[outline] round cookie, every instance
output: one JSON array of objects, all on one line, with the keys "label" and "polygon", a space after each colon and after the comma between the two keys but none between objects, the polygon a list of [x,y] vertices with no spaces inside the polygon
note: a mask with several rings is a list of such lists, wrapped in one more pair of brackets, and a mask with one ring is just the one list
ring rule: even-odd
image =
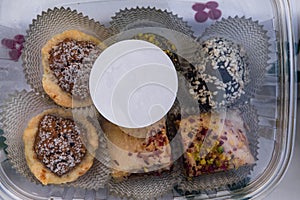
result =
[{"label": "round cookie", "polygon": [[98,39],[77,30],[69,30],[57,35],[56,35],[47,42],[42,49],[42,62],[44,71],[42,83],[45,91],[57,104],[66,107],[82,107],[91,105],[92,102],[89,96],[88,83],[82,82],[83,75],[87,73],[87,69],[83,68],[83,59],[89,56],[92,51],[103,45]]},{"label": "round cookie", "polygon": [[34,175],[43,185],[52,184],[61,184],[74,181],[79,177],[85,174],[90,169],[93,164],[96,149],[98,148],[98,136],[94,126],[84,118],[76,119],[76,123],[73,119],[71,111],[67,111],[59,108],[53,108],[45,111],[32,118],[29,122],[23,134],[23,140],[25,149],[25,157],[29,168]]}]

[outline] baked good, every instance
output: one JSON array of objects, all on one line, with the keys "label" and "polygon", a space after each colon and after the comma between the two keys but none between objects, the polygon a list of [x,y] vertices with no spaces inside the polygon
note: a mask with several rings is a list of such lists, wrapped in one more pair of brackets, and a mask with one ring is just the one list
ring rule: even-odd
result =
[{"label": "baked good", "polygon": [[234,110],[226,113],[203,113],[199,115],[193,115],[181,120],[178,124],[185,153],[184,156],[185,167],[187,176],[192,177],[207,173],[211,173],[233,169],[236,169],[245,165],[249,165],[254,163],[254,158],[250,152],[248,140],[246,136],[246,129],[238,111]]},{"label": "baked good", "polygon": [[[194,58],[197,60],[195,68],[190,70],[190,75],[189,80],[191,84],[190,92],[193,96],[201,104],[208,104],[213,109],[225,107],[229,106],[236,102],[245,92],[244,90],[245,86],[249,81],[249,70],[247,66],[247,60],[246,53],[243,47],[227,39],[218,37],[209,39],[203,42],[199,51]],[[205,81],[206,87],[202,86]]]},{"label": "baked good", "polygon": [[197,105],[198,105],[199,109],[199,111],[208,111],[212,108],[211,107],[209,103],[209,98],[206,98],[205,101],[199,101],[198,96],[199,98],[199,96],[195,94],[195,88],[197,88],[198,93],[201,93],[201,96],[207,97],[208,96],[204,93],[210,90],[209,89],[207,83],[200,77],[198,77],[197,81],[194,81],[196,76],[197,78],[199,71],[198,73],[197,69],[194,64],[193,64],[186,59],[173,52],[166,50],[166,53],[169,57],[173,63],[179,77],[178,93],[177,97],[178,96],[184,97],[184,102],[180,102],[182,103],[182,108],[187,109],[191,108],[196,109]]},{"label": "baked good", "polygon": [[142,40],[149,42],[157,46],[163,50],[165,51],[168,50],[173,52],[177,50],[176,46],[170,41],[166,38],[162,36],[152,33],[139,33],[133,37],[133,39]]},{"label": "baked good", "polygon": [[112,177],[117,180],[121,180],[126,177],[133,173],[143,173],[157,171],[167,170],[171,165],[171,151],[168,138],[166,132],[165,119],[163,119],[145,128],[132,129],[128,128],[123,128],[115,125],[111,123],[106,120],[102,120],[101,126],[108,140],[108,147],[109,153],[112,163]]},{"label": "baked good", "polygon": [[84,107],[92,104],[91,98],[89,97],[88,80],[82,81],[84,74],[89,74],[89,69],[85,69],[83,63],[84,58],[88,57],[92,51],[98,48],[103,48],[103,44],[98,39],[77,30],[69,30],[57,35],[56,35],[47,42],[42,49],[42,61],[44,72],[42,82],[44,90],[57,104],[66,107]]},{"label": "baked good", "polygon": [[76,119],[76,122],[72,117],[72,112],[59,108],[54,108],[45,111],[32,118],[29,122],[23,134],[23,139],[25,150],[25,155],[28,166],[33,174],[43,185],[52,184],[60,184],[74,181],[89,170],[93,163],[95,152],[98,146],[98,136],[93,125],[84,118]]}]

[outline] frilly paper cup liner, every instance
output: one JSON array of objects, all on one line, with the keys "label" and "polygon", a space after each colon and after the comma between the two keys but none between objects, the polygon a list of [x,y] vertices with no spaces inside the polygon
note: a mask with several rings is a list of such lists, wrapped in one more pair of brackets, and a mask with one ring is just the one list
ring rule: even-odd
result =
[{"label": "frilly paper cup liner", "polygon": [[[188,41],[193,41],[194,39],[193,32],[190,26],[181,18],[164,9],[164,11],[159,9],[147,7],[147,8],[144,7],[140,8],[138,7],[129,9],[121,10],[112,17],[112,21],[110,22],[112,31],[115,35],[115,40],[119,41],[127,39],[138,39],[147,41],[157,45],[163,50],[168,50],[174,52],[188,53],[192,48],[190,45],[187,45]],[[162,42],[158,45],[156,39],[152,37],[148,38],[142,34],[151,34],[164,39],[168,42]]]},{"label": "frilly paper cup liner", "polygon": [[110,22],[112,30],[117,33],[125,31],[132,29],[150,27],[160,27],[169,29],[177,31],[189,36],[193,36],[193,32],[187,22],[185,22],[180,18],[178,16],[171,13],[166,10],[162,10],[154,8],[146,7],[148,8],[142,7],[143,8],[136,7],[138,8],[133,8],[129,9],[121,10],[112,17],[112,21]]},{"label": "frilly paper cup liner", "polygon": [[44,12],[35,19],[29,27],[25,40],[22,59],[23,59],[23,64],[25,76],[29,85],[38,93],[45,94],[42,84],[43,71],[41,50],[44,45],[54,36],[68,30],[78,30],[82,32],[92,36],[102,41],[103,41],[110,37],[110,31],[98,22],[96,22],[92,19],[90,19],[86,16],[83,16],[83,14],[69,8],[65,9],[66,8],[59,8],[49,9],[45,12]]},{"label": "frilly paper cup liner", "polygon": [[[54,104],[47,96],[45,97],[38,95],[34,92],[21,91],[12,94],[2,107],[2,111],[3,111],[1,120],[3,124],[4,135],[6,139],[7,149],[7,155],[14,168],[22,175],[28,178],[29,180],[38,184],[40,183],[31,172],[27,164],[24,153],[23,133],[30,119],[48,109],[57,108],[64,109]],[[96,128],[99,140],[98,143],[98,148],[95,153],[96,153],[92,167],[83,175],[73,182],[60,185],[65,186],[71,186],[86,189],[97,189],[102,188],[108,183],[110,171],[106,166],[107,166],[105,162],[109,162],[105,149],[106,149],[106,144],[105,139],[97,127],[97,113],[95,112],[93,107],[87,107],[73,110],[67,109],[71,111],[74,119],[82,117],[90,122]]]},{"label": "frilly paper cup liner", "polygon": [[196,177],[187,177],[185,173],[185,168],[182,160],[181,171],[181,181],[175,188],[180,194],[184,195],[204,193],[207,194],[214,193],[221,190],[228,190],[232,185],[236,188],[241,188],[247,184],[247,177],[255,165],[256,160],[257,162],[258,148],[258,132],[259,128],[258,121],[258,117],[256,111],[252,106],[247,104],[236,108],[230,108],[233,110],[237,110],[240,114],[243,121],[246,132],[245,134],[248,140],[249,144],[249,149],[253,157],[255,162],[252,164],[241,166],[239,168],[230,170],[204,174],[200,175]]},{"label": "frilly paper cup liner", "polygon": [[223,19],[208,27],[204,32],[197,40],[201,43],[211,38],[223,38],[228,40],[236,44],[241,46],[245,51],[246,55],[246,66],[249,73],[248,77],[249,81],[245,86],[244,90],[245,94],[242,95],[240,99],[235,102],[239,103],[243,103],[250,99],[249,98],[253,97],[261,85],[268,67],[269,53],[270,53],[269,49],[270,45],[269,40],[271,39],[267,36],[267,32],[264,28],[262,24],[261,26],[258,21],[253,21],[251,18],[247,19],[244,17],[237,17],[231,18]]},{"label": "frilly paper cup liner", "polygon": [[108,184],[108,188],[111,194],[124,198],[131,199],[154,199],[158,198],[167,193],[172,191],[173,187],[180,181],[179,177],[180,173],[178,166],[175,164],[171,170],[162,172],[159,174],[133,174],[125,180],[119,182],[112,179],[110,181]]}]

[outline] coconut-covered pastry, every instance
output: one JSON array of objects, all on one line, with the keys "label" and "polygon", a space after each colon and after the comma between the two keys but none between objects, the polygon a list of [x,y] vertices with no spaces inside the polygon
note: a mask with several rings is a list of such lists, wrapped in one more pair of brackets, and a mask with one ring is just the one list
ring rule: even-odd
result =
[{"label": "coconut-covered pastry", "polygon": [[58,104],[65,107],[83,107],[93,104],[89,96],[88,79],[86,82],[82,81],[84,75],[89,73],[84,67],[83,60],[88,57],[91,52],[99,48],[103,48],[103,44],[98,39],[77,30],[69,30],[57,35],[56,35],[47,42],[42,49],[42,60],[44,71],[42,83],[43,83],[43,87],[46,93]]},{"label": "coconut-covered pastry", "polygon": [[165,118],[147,127],[134,129],[119,127],[103,119],[101,123],[101,126],[108,140],[108,149],[111,161],[112,161],[112,175],[116,180],[121,180],[133,173],[146,173],[148,172],[168,170],[171,165],[171,151],[166,131]]},{"label": "coconut-covered pastry", "polygon": [[248,140],[246,136],[246,129],[238,111],[234,110],[235,111],[229,111],[225,113],[204,113],[197,115],[190,116],[178,122],[180,135],[181,134],[183,146],[185,151],[184,156],[185,167],[187,176],[191,177],[198,176],[202,174],[219,172],[238,168],[242,166],[249,165],[254,163],[254,158],[250,152]]},{"label": "coconut-covered pastry", "polygon": [[40,114],[32,118],[29,122],[27,127],[24,132],[23,139],[25,150],[25,155],[27,163],[31,171],[38,180],[44,185],[51,184],[60,184],[74,181],[79,177],[85,174],[93,164],[95,152],[98,146],[98,138],[95,127],[90,122],[83,118],[81,118],[75,121],[72,117],[72,112],[56,108],[47,110]]},{"label": "coconut-covered pastry", "polygon": [[[213,38],[205,41],[201,44],[200,50],[195,58],[197,63],[194,69],[190,69],[188,73],[191,86],[190,92],[193,96],[201,104],[207,104],[214,109],[229,106],[236,102],[245,92],[244,90],[245,86],[249,81],[249,70],[247,67],[247,62],[246,53],[243,47],[228,40],[223,38]],[[202,83],[205,82],[205,87]]]}]

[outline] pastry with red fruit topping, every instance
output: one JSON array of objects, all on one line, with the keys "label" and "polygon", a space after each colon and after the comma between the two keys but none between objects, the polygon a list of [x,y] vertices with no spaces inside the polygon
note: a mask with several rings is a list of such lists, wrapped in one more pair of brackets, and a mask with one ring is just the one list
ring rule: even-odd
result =
[{"label": "pastry with red fruit topping", "polygon": [[101,126],[104,132],[107,137],[109,154],[111,159],[112,175],[116,180],[121,180],[129,176],[130,174],[135,173],[159,172],[170,169],[171,163],[171,150],[166,131],[165,118],[147,127],[134,129],[120,127],[109,122],[103,119],[101,123]]}]

